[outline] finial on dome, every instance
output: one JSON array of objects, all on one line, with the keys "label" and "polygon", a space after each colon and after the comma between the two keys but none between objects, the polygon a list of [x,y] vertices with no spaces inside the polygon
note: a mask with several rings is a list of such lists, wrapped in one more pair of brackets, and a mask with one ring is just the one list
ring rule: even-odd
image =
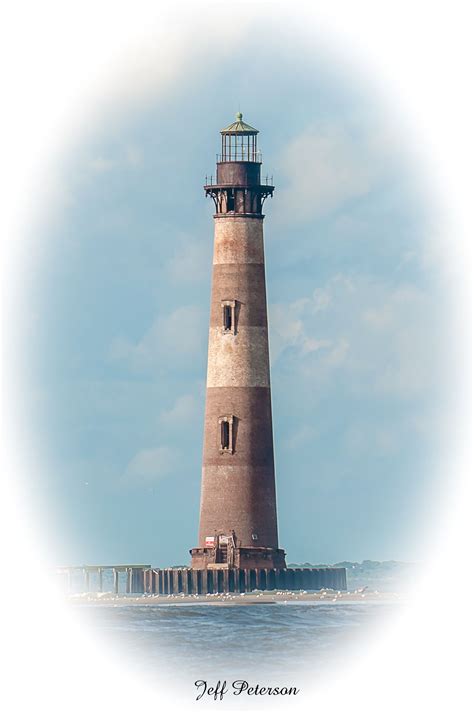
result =
[{"label": "finial on dome", "polygon": [[239,110],[236,115],[237,121],[241,121],[243,117],[243,115]]}]

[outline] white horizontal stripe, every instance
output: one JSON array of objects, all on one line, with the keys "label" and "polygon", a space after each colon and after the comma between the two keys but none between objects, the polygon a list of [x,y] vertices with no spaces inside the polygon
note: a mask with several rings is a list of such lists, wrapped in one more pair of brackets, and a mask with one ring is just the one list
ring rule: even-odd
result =
[{"label": "white horizontal stripe", "polygon": [[207,383],[208,387],[238,387],[249,386],[268,387],[270,383],[270,376],[268,352],[268,336],[266,327],[241,327],[236,335],[223,334],[221,326],[209,329],[209,341]]}]

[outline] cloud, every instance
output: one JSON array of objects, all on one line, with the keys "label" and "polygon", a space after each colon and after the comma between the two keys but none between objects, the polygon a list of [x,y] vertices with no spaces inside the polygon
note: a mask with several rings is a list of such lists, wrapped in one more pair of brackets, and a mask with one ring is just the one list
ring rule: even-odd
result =
[{"label": "cloud", "polygon": [[322,387],[333,370],[349,377],[350,387],[364,389],[368,392],[410,398],[426,393],[437,385],[443,356],[441,336],[442,324],[433,309],[432,297],[418,287],[406,284],[392,285],[379,279],[365,276],[347,276],[339,274],[329,279],[323,287],[318,287],[311,296],[290,303],[270,306],[271,350],[273,364],[285,362],[312,382],[319,381]]},{"label": "cloud", "polygon": [[125,148],[125,162],[128,166],[136,168],[142,166],[144,158],[143,154],[143,150],[139,147],[135,145],[131,145]]},{"label": "cloud", "polygon": [[124,362],[137,372],[160,369],[181,369],[186,365],[192,364],[196,358],[196,354],[205,352],[205,342],[207,338],[206,317],[203,309],[194,305],[180,306],[169,315],[159,315],[140,340],[134,344],[124,338],[117,338],[112,344],[110,354],[113,360]]},{"label": "cloud", "polygon": [[152,484],[164,478],[174,471],[179,464],[179,452],[175,449],[168,446],[159,446],[143,449],[136,453],[127,465],[122,481],[124,485],[134,485],[139,486]]},{"label": "cloud", "polygon": [[177,246],[175,253],[165,264],[165,270],[168,275],[174,282],[193,283],[203,281],[209,282],[212,270],[212,244],[207,235],[199,240],[187,234],[180,234],[175,242]]},{"label": "cloud", "polygon": [[201,405],[194,394],[185,394],[177,398],[171,409],[163,411],[160,415],[160,421],[164,424],[171,426],[181,426],[197,419],[201,413]]},{"label": "cloud", "polygon": [[391,422],[389,426],[385,425],[381,425],[369,420],[358,420],[351,423],[345,432],[343,441],[345,451],[351,458],[372,457],[375,455],[382,457],[389,457],[396,454],[407,440],[410,430],[410,423],[404,418],[395,422]]},{"label": "cloud", "polygon": [[277,361],[281,353],[289,347],[294,347],[298,353],[305,354],[327,348],[332,346],[332,340],[325,338],[319,338],[308,333],[305,323],[305,315],[313,315],[328,308],[331,298],[328,292],[318,288],[313,293],[311,297],[299,299],[289,304],[274,304],[269,306],[271,329],[270,352],[272,364]]},{"label": "cloud", "polygon": [[97,156],[89,161],[89,166],[90,170],[94,173],[100,174],[108,172],[116,166],[116,161],[112,159],[101,156]]},{"label": "cloud", "polygon": [[306,446],[314,445],[318,438],[319,434],[315,428],[305,423],[305,424],[283,441],[283,446],[289,450],[296,450]]},{"label": "cloud", "polygon": [[136,145],[129,145],[127,146],[120,146],[114,154],[96,156],[90,159],[87,164],[90,171],[95,174],[104,174],[116,169],[122,170],[129,168],[135,169],[142,166],[144,158],[142,149]]},{"label": "cloud", "polygon": [[384,165],[384,144],[369,135],[358,135],[356,140],[345,124],[344,128],[332,121],[331,125],[321,125],[309,127],[302,133],[292,139],[275,162],[277,174],[287,178],[287,185],[279,189],[279,199],[273,211],[275,221],[286,223],[304,222],[319,217],[337,210],[350,200],[369,194],[376,185]]}]

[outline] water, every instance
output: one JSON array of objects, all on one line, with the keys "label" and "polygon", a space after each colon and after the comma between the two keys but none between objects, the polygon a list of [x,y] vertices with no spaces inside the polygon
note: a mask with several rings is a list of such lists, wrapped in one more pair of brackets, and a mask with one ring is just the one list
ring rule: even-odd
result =
[{"label": "water", "polygon": [[351,658],[358,656],[368,634],[381,622],[393,613],[398,604],[383,602],[290,602],[286,604],[280,603],[266,603],[244,606],[198,604],[130,606],[122,603],[118,606],[96,604],[78,606],[79,616],[101,634],[115,650],[123,650],[131,667],[148,678],[164,674],[193,686],[196,679],[227,679],[272,677],[293,681],[306,669],[321,672],[336,661],[350,662]]}]

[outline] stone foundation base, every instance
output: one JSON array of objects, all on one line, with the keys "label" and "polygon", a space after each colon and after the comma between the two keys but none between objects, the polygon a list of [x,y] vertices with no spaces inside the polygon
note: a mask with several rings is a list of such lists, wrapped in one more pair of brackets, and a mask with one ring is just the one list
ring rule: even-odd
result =
[{"label": "stone foundation base", "polygon": [[198,570],[210,568],[218,568],[217,565],[227,569],[251,569],[255,568],[268,569],[281,569],[286,568],[285,555],[285,551],[281,549],[261,547],[235,547],[229,554],[230,561],[220,562],[215,548],[194,548],[190,550],[191,558],[191,567]]},{"label": "stone foundation base", "polygon": [[218,568],[197,569],[187,568],[149,569],[143,570],[143,580],[135,591],[139,593],[162,594],[198,594],[240,592],[250,592],[254,590],[310,590],[331,589],[343,591],[347,589],[345,568],[320,568],[297,569],[275,568],[264,569],[258,568]]}]

